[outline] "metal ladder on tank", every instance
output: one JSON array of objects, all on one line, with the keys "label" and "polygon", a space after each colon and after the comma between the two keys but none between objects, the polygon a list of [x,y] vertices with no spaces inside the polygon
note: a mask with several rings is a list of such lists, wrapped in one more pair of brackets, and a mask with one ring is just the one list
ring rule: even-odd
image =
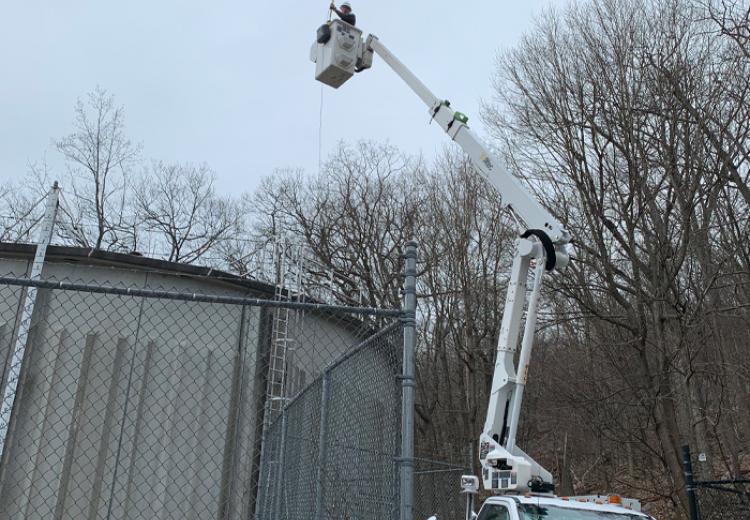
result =
[{"label": "metal ladder on tank", "polygon": [[[301,311],[277,306],[273,311],[271,343],[270,347],[263,440],[261,451],[261,465],[267,468],[268,474],[264,484],[259,491],[260,497],[257,505],[256,514],[262,511],[278,514],[282,505],[281,494],[283,493],[281,464],[283,463],[286,440],[284,418],[281,412],[290,399],[288,375],[288,364],[295,351],[294,339],[290,335],[290,324],[295,324],[300,318]],[[272,258],[276,265],[274,301],[278,302],[295,300],[295,296],[301,302],[304,298],[304,286],[302,272],[304,268],[301,248],[296,251],[282,238],[274,242]],[[267,432],[275,420],[280,420],[281,433],[278,445],[271,447],[267,446]]]},{"label": "metal ladder on tank", "polygon": [[[273,420],[277,413],[281,411],[290,398],[288,375],[288,364],[295,351],[294,339],[291,335],[290,326],[299,319],[299,311],[283,307],[278,307],[273,310],[272,329],[272,337],[270,349],[267,391],[268,419]],[[277,282],[275,286],[274,301],[281,302],[303,297],[301,254],[281,238],[274,245],[277,268]]]}]

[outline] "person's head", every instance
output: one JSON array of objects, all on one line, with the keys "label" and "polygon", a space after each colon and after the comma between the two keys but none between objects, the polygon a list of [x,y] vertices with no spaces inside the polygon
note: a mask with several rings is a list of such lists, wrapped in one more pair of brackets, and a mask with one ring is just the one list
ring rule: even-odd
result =
[{"label": "person's head", "polygon": [[352,8],[350,3],[348,2],[343,2],[340,9],[344,14],[348,14],[352,12]]}]

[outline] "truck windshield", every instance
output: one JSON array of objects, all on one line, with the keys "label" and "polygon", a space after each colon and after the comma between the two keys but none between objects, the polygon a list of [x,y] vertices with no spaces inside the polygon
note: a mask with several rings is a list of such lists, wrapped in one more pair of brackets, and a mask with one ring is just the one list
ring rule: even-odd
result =
[{"label": "truck windshield", "polygon": [[522,520],[643,520],[644,516],[626,513],[616,513],[566,508],[547,505],[539,505],[521,504],[519,510]]}]

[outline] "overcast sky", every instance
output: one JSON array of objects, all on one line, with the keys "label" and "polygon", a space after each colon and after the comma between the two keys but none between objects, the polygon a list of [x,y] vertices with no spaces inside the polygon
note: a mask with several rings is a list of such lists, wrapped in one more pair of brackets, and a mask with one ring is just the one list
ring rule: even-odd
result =
[{"label": "overcast sky", "polygon": [[[108,90],[125,109],[126,135],[143,145],[143,159],[207,163],[215,170],[222,193],[251,190],[276,167],[297,167],[317,171],[321,93],[308,52],[318,26],[327,19],[327,0],[291,0],[285,3],[258,1],[131,0],[118,2],[95,0],[27,0],[5,3],[0,28],[0,183],[19,178],[28,170],[28,163],[46,158],[54,172],[63,167],[50,143],[71,131],[75,100],[98,86]],[[496,52],[514,45],[550,0],[451,2],[444,0],[353,0],[359,28],[375,34],[439,96],[451,100],[453,107],[468,114],[474,127],[481,129],[477,112],[481,100],[491,97],[491,78]],[[433,155],[447,141],[436,126],[427,127],[428,115],[418,98],[377,58],[372,69],[353,78],[338,91],[326,87],[323,96],[323,155],[333,150],[339,140],[371,139],[391,142],[407,152]],[[552,0],[559,6],[566,0]]]}]

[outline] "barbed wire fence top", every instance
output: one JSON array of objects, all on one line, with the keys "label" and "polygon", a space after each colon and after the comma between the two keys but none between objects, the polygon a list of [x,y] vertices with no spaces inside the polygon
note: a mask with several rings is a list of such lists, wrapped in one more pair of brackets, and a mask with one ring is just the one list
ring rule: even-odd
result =
[{"label": "barbed wire fence top", "polygon": [[[66,264],[47,265],[43,279],[29,278],[26,263],[9,261],[0,276],[0,359],[3,414],[0,418],[0,518],[113,519],[190,518],[314,518],[380,518],[392,516],[398,505],[398,463],[401,419],[400,382],[403,341],[399,310],[366,309],[273,299],[242,287],[214,286],[211,280],[191,280],[133,271],[110,271],[120,279],[82,281],[66,278]],[[22,359],[16,359],[20,344],[24,346]]]}]

